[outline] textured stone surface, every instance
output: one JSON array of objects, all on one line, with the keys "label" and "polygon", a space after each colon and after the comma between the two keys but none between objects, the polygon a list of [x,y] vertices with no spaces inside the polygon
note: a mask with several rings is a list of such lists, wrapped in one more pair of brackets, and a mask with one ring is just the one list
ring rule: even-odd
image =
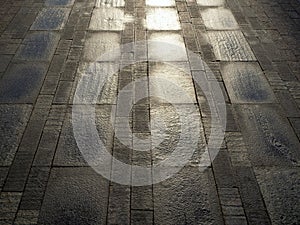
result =
[{"label": "textured stone surface", "polygon": [[58,33],[44,32],[37,32],[31,34],[26,37],[23,43],[19,49],[16,55],[16,59],[22,60],[33,61],[50,61],[54,53],[60,37]]},{"label": "textured stone surface", "polygon": [[0,103],[34,103],[38,94],[45,76],[46,70],[46,66],[42,64],[38,65],[31,63],[25,64],[12,64],[5,75],[2,78],[0,82]]},{"label": "textured stone surface", "polygon": [[122,9],[116,8],[101,8],[93,10],[93,13],[89,27],[90,30],[103,30],[116,31],[123,30],[124,28],[125,17],[124,12]]},{"label": "textured stone surface", "polygon": [[271,169],[265,168],[258,168],[260,169],[255,169],[255,173],[263,196],[265,201],[266,206],[271,218],[272,224],[298,224],[300,220],[300,209],[299,200],[300,182],[299,180],[300,172],[299,168],[291,169],[287,169],[275,168]]},{"label": "textured stone surface", "polygon": [[48,6],[70,6],[74,4],[75,0],[46,0],[45,5]]},{"label": "textured stone surface", "polygon": [[253,53],[242,32],[238,31],[210,31],[212,32],[208,32],[208,35],[215,54],[217,60],[226,61],[255,61],[256,59]]},{"label": "textured stone surface", "polygon": [[209,169],[204,173],[199,172],[198,168],[184,168],[181,172],[177,174],[172,178],[162,182],[159,184],[154,186],[154,210],[155,214],[154,221],[155,224],[206,224],[222,224],[219,217],[221,213],[216,194],[216,190],[211,178],[211,172]]},{"label": "textured stone surface", "polygon": [[0,131],[1,129],[0,136],[0,166],[9,166],[12,162],[22,136],[24,131],[32,109],[32,107],[27,105],[21,106],[22,105],[17,106],[1,105],[0,108],[1,115],[0,120]]},{"label": "textured stone surface", "polygon": [[147,10],[146,19],[146,26],[148,30],[180,30],[180,26],[179,19],[178,15],[175,9],[171,8],[150,8]]},{"label": "textured stone surface", "polygon": [[[157,64],[153,66],[152,65],[149,73],[150,77],[150,82],[149,87],[150,91],[150,95],[156,96],[160,96],[175,104],[178,103],[196,103],[196,99],[195,94],[192,77],[188,74],[182,71],[180,67],[177,68],[171,65],[163,64]],[[187,95],[184,98],[183,95]]]},{"label": "textured stone surface", "polygon": [[[119,51],[120,43],[120,38],[119,34],[110,32],[104,32],[102,33],[93,33],[89,34],[88,38],[85,45],[84,52],[84,60],[89,61],[97,61],[104,53],[109,54],[109,55],[111,57],[107,59],[108,61],[115,61],[116,57],[119,58],[120,54],[120,49]],[[112,54],[107,53],[113,50]],[[101,57],[102,61],[105,61],[106,59],[102,58]]]},{"label": "textured stone surface", "polygon": [[65,24],[68,17],[70,11],[69,9],[59,8],[45,8],[40,12],[35,21],[31,27],[31,30],[58,30],[62,28]]},{"label": "textured stone surface", "polygon": [[272,90],[263,73],[258,64],[240,63],[230,63],[224,65],[222,69],[222,73],[228,94],[232,103],[271,103],[275,102],[275,96]]},{"label": "textured stone surface", "polygon": [[206,9],[200,12],[205,25],[207,29],[216,30],[231,30],[238,29],[239,27],[233,15],[230,10],[222,8],[209,8],[211,9]]},{"label": "textured stone surface", "polygon": [[201,6],[220,6],[224,5],[225,1],[223,0],[197,0],[197,3]]},{"label": "textured stone surface", "polygon": [[[61,137],[60,137],[54,161],[54,165],[61,166],[86,166],[87,164],[82,154],[77,146],[77,144],[73,134],[72,119],[71,114],[68,114],[63,126],[62,133]],[[101,105],[96,108],[96,124],[99,134],[99,136],[103,142],[106,146],[108,151],[111,151],[112,147],[112,141],[113,137],[112,128],[110,117],[112,106],[106,105]]]},{"label": "textured stone surface", "polygon": [[170,32],[158,32],[156,33],[152,33],[149,38],[148,47],[148,56],[150,60],[172,61],[187,61],[187,56],[185,48],[183,39],[179,34]]},{"label": "textured stone surface", "polygon": [[99,7],[97,8],[102,7],[124,7],[125,3],[125,1],[123,0],[97,0],[96,3],[96,7]]},{"label": "textured stone surface", "polygon": [[58,168],[52,170],[40,215],[38,224],[82,224],[105,224],[107,210],[108,190],[108,181],[106,180],[89,168]]},{"label": "textured stone surface", "polygon": [[240,105],[235,107],[240,125],[247,144],[248,144],[249,154],[253,165],[268,166],[272,166],[276,165],[285,166],[299,165],[300,155],[299,148],[300,150],[300,144],[287,119],[282,116],[279,110],[274,107],[269,106],[245,105]]}]

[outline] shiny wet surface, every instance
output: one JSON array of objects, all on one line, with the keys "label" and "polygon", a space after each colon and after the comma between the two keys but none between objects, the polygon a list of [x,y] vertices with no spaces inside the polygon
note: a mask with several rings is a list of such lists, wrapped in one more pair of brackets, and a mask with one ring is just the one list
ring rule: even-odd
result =
[{"label": "shiny wet surface", "polygon": [[[44,0],[0,1],[2,6],[0,12],[0,224],[32,225],[37,224],[123,224],[154,224],[169,225],[180,224],[255,225],[299,224],[300,130],[300,98],[299,37],[300,1],[267,1],[186,0],[182,1],[166,0]],[[91,131],[95,131],[105,150],[113,159],[103,162],[95,152]],[[226,105],[226,125],[222,129],[224,137],[215,131],[221,127],[214,116],[222,113]],[[220,140],[220,147],[207,149],[207,142]],[[87,122],[80,129],[84,142],[79,142],[77,122]],[[147,168],[149,172],[145,174],[134,168]],[[217,93],[210,90],[218,90],[224,98],[217,98]],[[134,186],[140,180],[148,185]],[[129,167],[118,167],[119,161]],[[108,178],[100,172],[108,172]],[[119,180],[128,181],[122,184]]]}]

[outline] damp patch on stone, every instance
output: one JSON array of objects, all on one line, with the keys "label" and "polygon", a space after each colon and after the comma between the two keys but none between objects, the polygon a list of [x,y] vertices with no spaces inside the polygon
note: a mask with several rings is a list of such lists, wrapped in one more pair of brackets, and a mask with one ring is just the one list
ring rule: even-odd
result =
[{"label": "damp patch on stone", "polygon": [[59,41],[60,37],[58,33],[46,32],[38,32],[27,35],[17,53],[15,59],[21,60],[32,61],[50,61],[55,51],[57,45]]},{"label": "damp patch on stone", "polygon": [[148,55],[149,59],[153,60],[170,61],[188,61],[187,55],[183,38],[180,34],[169,32],[158,32],[156,33],[152,33],[149,38],[148,45]]},{"label": "damp patch on stone", "polygon": [[275,103],[275,96],[259,65],[256,63],[246,63],[238,62],[236,63],[230,63],[222,66],[222,70],[223,79],[225,83],[228,94],[232,103]]},{"label": "damp patch on stone", "polygon": [[100,8],[94,10],[93,13],[90,24],[89,29],[92,30],[101,30],[116,31],[120,31],[124,29],[124,23],[130,19],[128,18],[126,19],[124,14],[124,10],[123,9],[115,8]]},{"label": "damp patch on stone", "polygon": [[32,106],[28,105],[0,105],[0,131],[1,129],[0,136],[0,166],[10,166],[12,163],[20,142],[28,120],[29,120],[30,114],[32,110]]},{"label": "damp patch on stone", "polygon": [[12,64],[4,75],[0,81],[0,103],[34,103],[38,95],[43,81],[47,70],[47,66],[42,64],[32,63],[28,63],[24,64]]},{"label": "damp patch on stone", "polygon": [[[101,58],[101,61],[114,61],[119,59],[120,55],[120,34],[115,33],[111,32],[103,32],[99,33],[90,33],[87,39],[84,49],[84,60],[87,61],[91,61],[95,62]],[[106,59],[102,57],[100,57],[104,54],[108,54],[108,56]]]},{"label": "damp patch on stone", "polygon": [[147,6],[156,7],[171,7],[176,5],[175,2],[175,0],[163,0],[165,1],[157,0],[146,0],[146,4]]},{"label": "damp patch on stone", "polygon": [[173,8],[148,8],[146,14],[146,28],[149,30],[179,30],[181,29],[178,15],[177,11]]},{"label": "damp patch on stone", "polygon": [[63,8],[44,8],[38,15],[35,21],[31,27],[31,30],[58,30],[62,28],[65,24],[67,20],[70,10],[71,9]]},{"label": "damp patch on stone", "polygon": [[75,0],[46,0],[45,5],[48,6],[70,6],[74,4]]},{"label": "damp patch on stone", "polygon": [[124,7],[125,5],[125,1],[123,0],[97,0],[96,3],[96,8],[107,7],[105,8],[112,7]]},{"label": "damp patch on stone", "polygon": [[235,19],[231,11],[227,9],[221,8],[210,8],[202,11],[201,10],[201,15],[204,23],[207,29],[214,30],[234,30],[239,28],[238,24]]},{"label": "damp patch on stone", "polygon": [[287,118],[283,116],[280,110],[276,106],[256,105],[235,105],[234,108],[236,113],[238,124],[239,122],[244,138],[244,139],[248,146],[248,152],[253,166],[281,166],[283,167],[296,166],[300,164],[300,144]]},{"label": "damp patch on stone", "polygon": [[220,6],[224,5],[224,0],[197,0],[197,3],[201,6]]},{"label": "damp patch on stone", "polygon": [[210,40],[212,46],[217,60],[224,61],[256,61],[256,59],[253,53],[242,32],[238,31],[211,31],[207,33]]}]

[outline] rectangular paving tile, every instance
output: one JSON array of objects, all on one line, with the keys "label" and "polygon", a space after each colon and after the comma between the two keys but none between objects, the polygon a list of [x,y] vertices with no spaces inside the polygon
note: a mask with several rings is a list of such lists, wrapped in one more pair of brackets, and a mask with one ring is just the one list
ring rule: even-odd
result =
[{"label": "rectangular paving tile", "polygon": [[109,7],[124,7],[125,5],[125,1],[123,0],[96,0],[96,6],[97,8],[104,7],[108,8]]},{"label": "rectangular paving tile", "polygon": [[[88,166],[87,162],[85,161],[85,157],[89,157],[88,152],[85,152],[85,156],[79,149],[73,132],[72,117],[71,113],[69,113],[66,118],[62,129],[62,133],[60,137],[57,149],[54,160],[54,165],[59,166]],[[101,140],[107,148],[107,151],[111,151],[113,142],[113,129],[111,124],[110,115],[113,109],[114,111],[113,106],[105,105],[100,106],[96,107],[96,118],[95,123],[98,130],[98,133]]]},{"label": "rectangular paving tile", "polygon": [[243,135],[248,146],[249,155],[253,166],[286,166],[299,165],[300,159],[300,144],[289,122],[276,107],[259,105],[236,105],[235,109],[237,116]]},{"label": "rectangular paving tile", "polygon": [[238,29],[239,27],[233,15],[230,10],[222,8],[209,8],[211,9],[206,9],[200,12],[204,23],[207,29],[214,30],[231,30]]},{"label": "rectangular paving tile", "polygon": [[53,168],[51,173],[41,211],[38,224],[45,225],[62,224],[60,225],[75,224],[105,224],[107,212],[109,182],[90,168]]},{"label": "rectangular paving tile", "polygon": [[207,33],[214,51],[217,60],[224,61],[255,61],[256,59],[253,53],[242,32],[238,31],[211,31]]},{"label": "rectangular paving tile", "polygon": [[157,0],[146,0],[146,4],[147,6],[158,7],[170,7],[175,6],[175,0],[163,0],[165,1]]},{"label": "rectangular paving tile", "polygon": [[[88,34],[88,36],[84,49],[84,60],[87,61],[94,61],[92,62],[99,61],[115,61],[119,59],[120,57],[120,35],[116,33],[110,32],[103,32],[99,33],[92,33]],[[103,54],[107,55],[107,57],[103,58]]]},{"label": "rectangular paving tile", "polygon": [[197,0],[197,3],[201,6],[221,6],[225,4],[225,1],[223,0]]},{"label": "rectangular paving tile", "polygon": [[259,65],[260,64],[254,63],[242,63],[239,62],[235,63],[224,64],[222,67],[222,73],[228,94],[232,103],[271,103],[275,102],[275,96]]},{"label": "rectangular paving tile", "polygon": [[12,64],[0,81],[0,103],[34,103],[39,93],[42,83],[44,79],[47,67],[43,64],[25,63],[27,64]]},{"label": "rectangular paving tile", "polygon": [[70,6],[74,4],[75,0],[46,0],[45,5],[48,6]]},{"label": "rectangular paving tile", "polygon": [[155,33],[151,33],[149,38],[148,45],[148,56],[150,60],[167,61],[186,61],[188,60],[186,51],[184,41],[181,35],[176,33],[168,32],[159,32]]},{"label": "rectangular paving tile", "polygon": [[221,210],[218,201],[215,184],[214,185],[211,169],[201,173],[197,167],[187,167],[183,169],[173,177],[154,186],[154,223],[157,224],[171,225],[178,224],[222,224]]},{"label": "rectangular paving tile", "polygon": [[68,18],[69,13],[71,9],[63,8],[44,8],[38,15],[35,21],[32,25],[30,30],[60,30],[65,24]]},{"label": "rectangular paving tile", "polygon": [[149,30],[179,30],[181,29],[179,19],[177,12],[175,8],[148,8],[146,14],[146,28]]},{"label": "rectangular paving tile", "polygon": [[32,107],[28,105],[0,105],[0,115],[1,113],[0,122],[0,130],[3,132],[0,132],[0,166],[10,166],[13,160],[24,131],[32,109]]},{"label": "rectangular paving tile", "polygon": [[192,78],[190,74],[186,74],[185,72],[180,70],[180,67],[177,68],[172,65],[162,64],[155,64],[150,67],[150,81],[149,85],[150,91],[150,95],[159,96],[166,99],[170,102],[175,103],[196,103],[195,90]]},{"label": "rectangular paving tile", "polygon": [[15,59],[21,60],[32,61],[51,61],[53,55],[55,51],[60,38],[60,36],[58,33],[50,32],[33,32],[35,33],[28,34],[24,40],[21,46],[16,54]]},{"label": "rectangular paving tile", "polygon": [[300,168],[289,169],[285,169],[275,168],[271,169],[265,168],[255,169],[255,174],[265,203],[272,222],[272,224],[298,224],[300,220],[300,209],[299,198],[300,184],[299,180],[300,176]]},{"label": "rectangular paving tile", "polygon": [[90,22],[89,29],[92,30],[104,30],[115,31],[119,31],[124,29],[124,25],[125,19],[124,10],[119,8],[101,8],[97,9],[94,9],[92,17]]}]

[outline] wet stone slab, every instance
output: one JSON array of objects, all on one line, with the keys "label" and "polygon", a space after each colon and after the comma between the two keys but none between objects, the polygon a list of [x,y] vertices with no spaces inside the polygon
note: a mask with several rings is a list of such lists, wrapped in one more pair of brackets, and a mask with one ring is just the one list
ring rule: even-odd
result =
[{"label": "wet stone slab", "polygon": [[45,5],[48,6],[70,6],[74,4],[75,0],[46,0]]},{"label": "wet stone slab", "polygon": [[210,31],[212,32],[208,32],[208,36],[213,47],[214,53],[216,57],[217,60],[224,61],[255,61],[256,59],[253,53],[242,32],[238,31]]},{"label": "wet stone slab", "polygon": [[149,60],[168,61],[188,61],[187,55],[184,43],[182,36],[176,33],[168,32],[158,32],[156,33],[152,33],[149,38],[148,45],[148,54]]},{"label": "wet stone slab", "polygon": [[125,5],[125,1],[123,0],[97,0],[96,3],[96,8],[104,7],[108,8],[109,7],[124,7]]},{"label": "wet stone slab", "polygon": [[228,94],[232,103],[271,103],[275,102],[275,97],[273,92],[260,67],[257,63],[242,63],[238,62],[236,63],[232,63],[226,64],[222,66],[222,73]]},{"label": "wet stone slab", "polygon": [[239,27],[233,15],[230,10],[222,8],[209,8],[211,9],[206,9],[200,12],[204,23],[207,29],[214,30],[231,30],[238,29]]},{"label": "wet stone slab", "polygon": [[[87,61],[93,61],[93,62],[101,60],[102,61],[114,61],[119,59],[120,55],[120,34],[111,32],[100,32],[98,33],[89,33],[88,36],[84,49],[84,60]],[[103,57],[103,54],[105,54],[109,57]]]},{"label": "wet stone slab", "polygon": [[179,19],[177,12],[174,8],[148,8],[146,14],[146,28],[149,30],[179,30],[181,29]]},{"label": "wet stone slab", "polygon": [[221,6],[225,4],[225,1],[223,0],[197,0],[198,5],[203,6]]},{"label": "wet stone slab", "polygon": [[0,166],[10,166],[13,160],[22,136],[24,131],[32,109],[31,105],[0,105],[0,136]]},{"label": "wet stone slab", "polygon": [[65,24],[67,20],[70,10],[71,9],[63,8],[44,8],[39,14],[31,27],[31,30],[58,30],[62,28]]},{"label": "wet stone slab", "polygon": [[298,224],[300,220],[300,206],[299,202],[300,182],[300,168],[290,169],[281,169],[279,168],[267,169],[260,168],[262,169],[255,169],[255,174],[267,208],[272,224]]},{"label": "wet stone slab", "polygon": [[104,30],[115,31],[119,31],[124,29],[124,21],[125,23],[124,11],[123,9],[115,8],[101,8],[93,10],[93,13],[90,24],[89,29],[92,30]]},{"label": "wet stone slab", "polygon": [[165,1],[157,0],[146,0],[146,4],[147,6],[158,7],[170,7],[175,6],[175,0],[163,0]]},{"label": "wet stone slab", "polygon": [[105,179],[90,168],[52,168],[51,173],[39,218],[38,224],[45,225],[62,224],[60,225],[75,224],[105,224],[107,212],[108,194],[109,185],[108,180]]},{"label": "wet stone slab", "polygon": [[23,43],[16,54],[16,55],[15,59],[19,60],[34,61],[49,61],[51,60],[56,48],[60,38],[60,36],[58,33],[48,32],[36,32],[31,34],[27,35]]},{"label": "wet stone slab", "polygon": [[34,103],[38,95],[47,70],[47,65],[41,64],[25,63],[27,64],[12,64],[8,70],[4,75],[0,81],[0,103]]},{"label": "wet stone slab", "polygon": [[200,173],[198,168],[185,167],[173,177],[154,186],[154,223],[157,224],[171,225],[176,224],[201,224],[205,225],[212,224],[222,224],[222,218],[215,185],[213,182],[213,177],[210,169]]},{"label": "wet stone slab", "polygon": [[283,167],[299,165],[300,159],[300,143],[288,121],[275,106],[251,105],[236,105],[235,109],[238,121],[241,127],[242,132],[246,142],[249,145],[248,150],[252,165],[257,166],[281,166]]}]

